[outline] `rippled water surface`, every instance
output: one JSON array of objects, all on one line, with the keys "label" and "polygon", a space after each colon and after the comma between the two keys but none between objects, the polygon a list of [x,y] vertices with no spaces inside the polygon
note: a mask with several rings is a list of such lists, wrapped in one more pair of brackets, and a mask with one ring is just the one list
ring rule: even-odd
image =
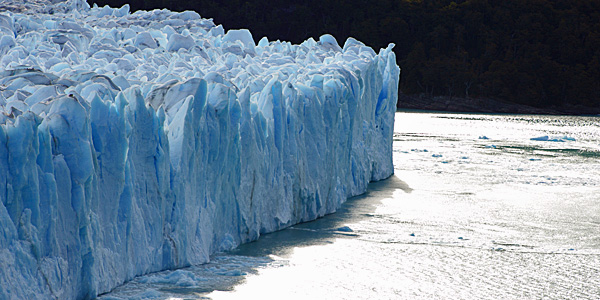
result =
[{"label": "rippled water surface", "polygon": [[259,241],[242,246],[232,252],[215,256],[211,264],[141,277],[103,297],[107,299],[131,298],[222,299],[527,299],[600,299],[600,117],[576,117],[488,115],[397,112],[393,147],[395,174],[389,180],[371,184],[368,194],[350,200],[339,212],[316,221],[298,225],[283,231],[263,236]]}]

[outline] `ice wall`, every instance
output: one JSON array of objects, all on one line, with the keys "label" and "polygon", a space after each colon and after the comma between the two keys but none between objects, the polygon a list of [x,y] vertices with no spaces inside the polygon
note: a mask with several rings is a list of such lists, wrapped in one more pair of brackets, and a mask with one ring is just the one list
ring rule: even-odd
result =
[{"label": "ice wall", "polygon": [[348,39],[341,48],[330,34],[298,45],[262,38],[257,45],[248,30],[225,30],[191,11],[179,13],[163,10],[129,12],[129,8],[90,7],[83,1],[13,1],[0,4],[9,11],[0,12],[0,270],[0,299],[89,299],[137,276],[155,271],[208,262],[210,254],[259,238],[263,234],[334,212],[348,197],[364,192],[369,181],[386,178],[393,173],[391,145],[399,72],[391,45],[377,53],[354,39]]}]

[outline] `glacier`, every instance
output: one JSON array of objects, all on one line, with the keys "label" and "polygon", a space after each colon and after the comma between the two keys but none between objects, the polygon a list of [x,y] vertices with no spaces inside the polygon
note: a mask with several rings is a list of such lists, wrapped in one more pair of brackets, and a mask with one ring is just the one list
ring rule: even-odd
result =
[{"label": "glacier", "polygon": [[177,12],[159,10],[130,12],[128,4],[120,8],[89,6],[84,0],[13,0],[0,5],[0,299],[92,299],[139,275],[209,262],[210,255],[256,239],[261,235],[335,212],[348,197],[365,192],[368,182],[387,178],[393,173],[392,156],[393,121],[398,97],[399,71],[391,44],[378,52],[350,37],[341,48],[334,36],[326,35],[297,44],[261,38],[256,44],[250,30],[227,30],[193,11]]}]

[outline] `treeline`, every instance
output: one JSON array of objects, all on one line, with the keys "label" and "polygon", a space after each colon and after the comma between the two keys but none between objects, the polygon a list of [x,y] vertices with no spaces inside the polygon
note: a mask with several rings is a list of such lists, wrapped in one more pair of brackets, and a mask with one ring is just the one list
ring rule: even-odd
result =
[{"label": "treeline", "polygon": [[180,11],[189,9],[197,11],[201,16],[210,18],[227,28],[249,28],[256,40],[266,35],[270,40],[286,40],[298,43],[325,33],[332,33],[342,45],[346,38],[352,36],[377,49],[393,41],[401,70],[401,91],[406,94],[419,94],[427,96],[484,97],[541,107],[576,105],[600,107],[600,5],[600,0],[500,0],[382,0],[376,1],[354,0],[259,1],[251,0],[178,0],[87,0],[101,6],[107,4],[118,7],[128,2],[133,10],[163,8]]}]

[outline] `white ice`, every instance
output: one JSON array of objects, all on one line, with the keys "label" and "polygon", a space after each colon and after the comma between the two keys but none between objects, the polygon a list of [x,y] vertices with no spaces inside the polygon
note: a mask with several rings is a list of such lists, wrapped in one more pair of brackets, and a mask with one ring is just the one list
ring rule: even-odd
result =
[{"label": "white ice", "polygon": [[350,196],[363,193],[369,181],[384,179],[392,174],[392,131],[399,76],[392,45],[377,52],[352,38],[341,47],[333,36],[327,35],[298,44],[262,39],[256,44],[249,30],[226,30],[193,12],[178,13],[165,10],[129,12],[129,8],[89,7],[85,1],[15,0],[0,4],[5,11],[0,12],[0,222],[0,299],[90,299],[139,275],[208,262],[209,255],[256,239],[263,234],[334,212]]}]

